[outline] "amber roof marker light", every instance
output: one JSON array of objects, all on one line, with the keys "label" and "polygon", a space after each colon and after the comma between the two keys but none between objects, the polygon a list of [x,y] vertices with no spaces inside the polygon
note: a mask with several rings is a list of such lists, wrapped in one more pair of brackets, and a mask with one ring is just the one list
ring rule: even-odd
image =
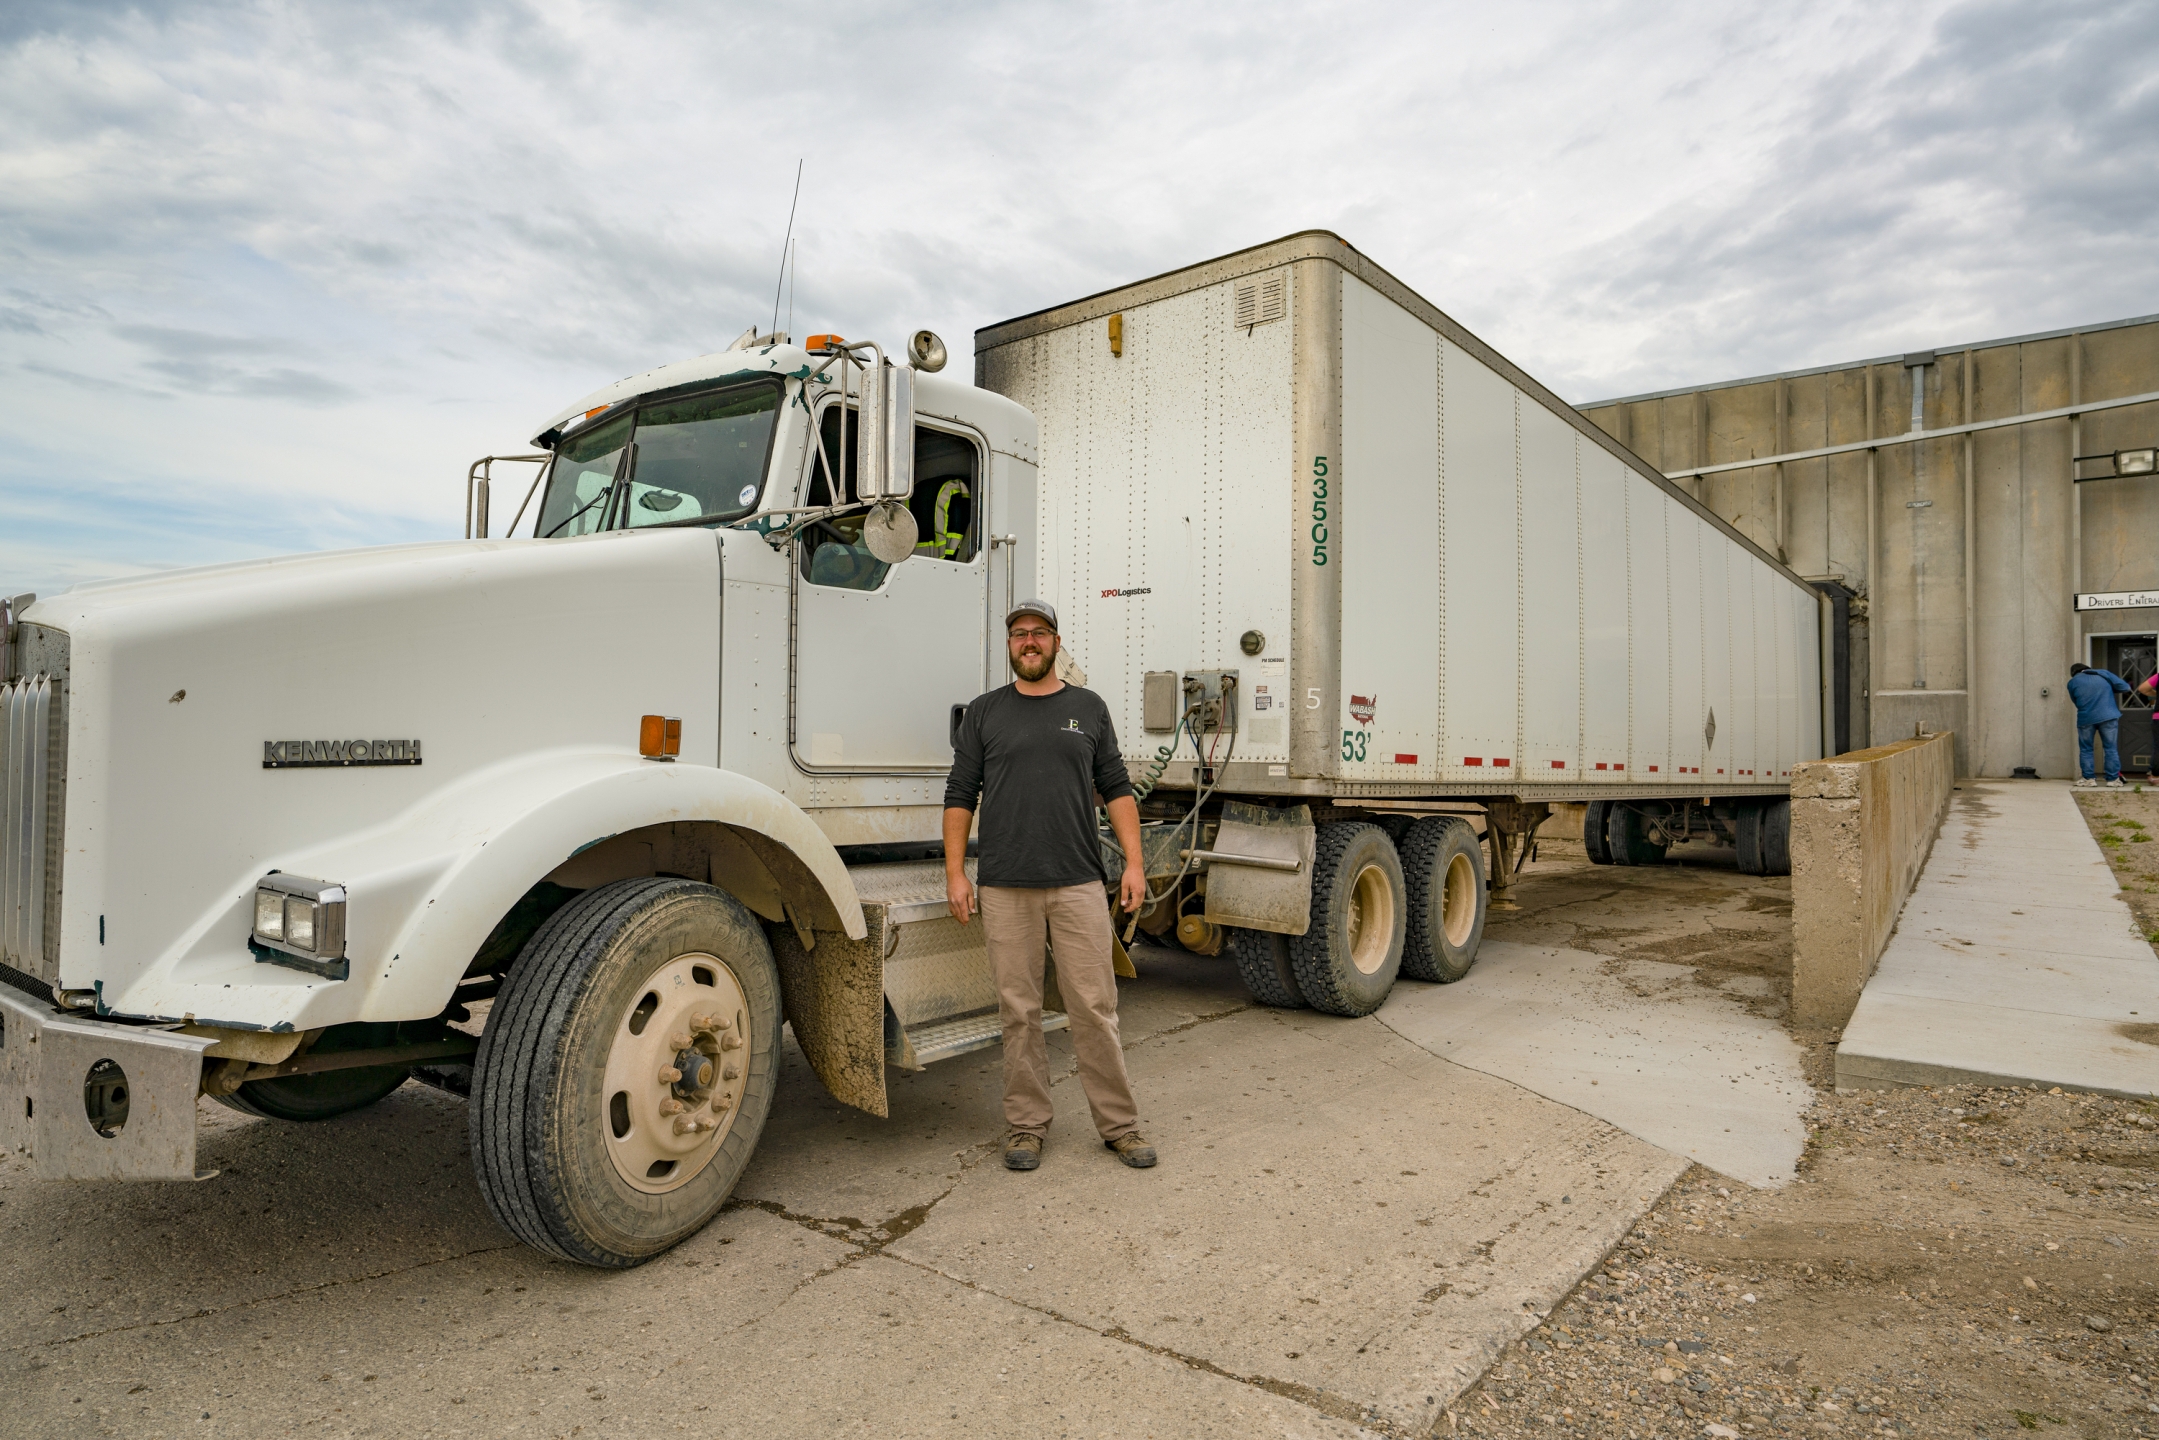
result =
[{"label": "amber roof marker light", "polygon": [[643,715],[640,724],[639,752],[642,757],[657,760],[672,760],[679,756],[682,721],[677,717],[666,717],[658,715]]}]

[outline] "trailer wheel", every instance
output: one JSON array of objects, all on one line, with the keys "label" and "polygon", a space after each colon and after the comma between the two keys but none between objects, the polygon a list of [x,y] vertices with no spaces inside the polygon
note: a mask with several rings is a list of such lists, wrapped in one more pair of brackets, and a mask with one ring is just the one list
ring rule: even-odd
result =
[{"label": "trailer wheel", "polygon": [[479,1187],[492,1215],[513,1235],[545,1253],[590,1265],[623,1268],[640,1264],[695,1233],[718,1212],[755,1148],[776,1086],[781,1008],[776,964],[761,926],[736,898],[707,884],[649,876],[598,887],[558,911],[523,949],[494,1007],[474,1064],[470,1139]]},{"label": "trailer wheel", "polygon": [[1762,850],[1765,867],[1764,873],[1768,875],[1787,875],[1791,874],[1790,837],[1791,801],[1787,798],[1773,800],[1764,808]]},{"label": "trailer wheel", "polygon": [[1418,980],[1449,984],[1466,976],[1475,961],[1485,923],[1487,893],[1483,848],[1471,825],[1457,817],[1422,819],[1410,828],[1399,849],[1406,885],[1408,916],[1400,974]]},{"label": "trailer wheel", "polygon": [[[404,1085],[411,1067],[399,1065],[287,1076],[243,1083],[235,1093],[213,1097],[223,1106],[255,1117],[303,1123],[325,1120],[371,1106]],[[400,1043],[397,1023],[359,1023],[331,1027],[310,1050],[309,1054],[327,1054],[342,1051],[386,1048]]]},{"label": "trailer wheel", "polygon": [[1385,1000],[1401,968],[1409,911],[1402,866],[1394,846],[1377,826],[1358,822],[1334,822],[1318,827],[1312,878],[1311,923],[1307,933],[1290,939],[1290,952],[1301,992],[1312,1007],[1335,1016],[1359,1016],[1371,1013]]},{"label": "trailer wheel", "polygon": [[1636,866],[1659,864],[1664,860],[1667,848],[1650,840],[1648,828],[1642,815],[1630,806],[1615,803],[1610,805],[1607,820],[1607,842],[1612,862],[1619,865]]},{"label": "trailer wheel", "polygon": [[1614,864],[1607,833],[1611,801],[1591,801],[1585,807],[1585,819],[1583,839],[1587,858],[1594,864],[1605,865]]},{"label": "trailer wheel", "polygon": [[1789,835],[1790,831],[1790,803],[1788,799],[1780,799],[1742,809],[1736,818],[1735,826],[1738,867],[1742,873],[1753,875],[1786,875],[1790,873]]},{"label": "trailer wheel", "polygon": [[1308,1004],[1299,985],[1290,952],[1290,936],[1238,927],[1225,927],[1227,951],[1235,963],[1241,979],[1256,1000],[1273,1008],[1296,1009],[1307,1008]]}]

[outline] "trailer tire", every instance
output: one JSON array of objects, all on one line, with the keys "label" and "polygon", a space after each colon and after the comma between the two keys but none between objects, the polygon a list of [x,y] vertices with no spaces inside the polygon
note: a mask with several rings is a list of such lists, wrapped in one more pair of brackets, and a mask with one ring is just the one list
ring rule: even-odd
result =
[{"label": "trailer tire", "polygon": [[[777,1081],[782,1006],[777,969],[764,929],[736,898],[712,886],[678,878],[640,877],[597,887],[556,912],[520,953],[495,1004],[474,1063],[470,1133],[475,1172],[488,1209],[511,1234],[547,1254],[596,1267],[626,1268],[647,1261],[693,1234],[718,1213],[751,1155],[770,1109]],[[711,1079],[700,1096],[690,1073],[671,1056]],[[676,1128],[695,1120],[711,1131]],[[713,1062],[705,1071],[690,1049]]]},{"label": "trailer tire", "polygon": [[1790,874],[1789,834],[1790,830],[1790,803],[1788,799],[1779,799],[1742,809],[1736,818],[1735,825],[1738,868],[1743,874],[1764,876]]},{"label": "trailer tire", "polygon": [[1245,986],[1259,1003],[1275,1008],[1290,1009],[1309,1008],[1299,984],[1290,953],[1290,936],[1239,927],[1226,927],[1227,949]]},{"label": "trailer tire", "polygon": [[[321,1072],[246,1082],[233,1094],[214,1097],[222,1106],[254,1117],[300,1123],[322,1121],[362,1109],[387,1097],[405,1083],[411,1067],[398,1065]],[[385,1048],[400,1043],[397,1023],[359,1023],[332,1027],[309,1052],[327,1054],[342,1050]]]},{"label": "trailer tire", "polygon": [[1591,801],[1585,807],[1585,819],[1583,839],[1587,857],[1592,864],[1607,865],[1614,863],[1609,843],[1607,830],[1611,801]]},{"label": "trailer tire", "polygon": [[1629,866],[1643,866],[1663,863],[1667,849],[1649,838],[1648,828],[1639,812],[1626,804],[1611,803],[1607,819],[1607,843],[1613,864]]},{"label": "trailer tire", "polygon": [[1465,977],[1475,962],[1486,920],[1487,884],[1482,844],[1470,824],[1456,817],[1419,819],[1398,846],[1409,905],[1401,975],[1419,981],[1451,983]]},{"label": "trailer tire", "polygon": [[1791,871],[1790,842],[1791,802],[1787,797],[1771,801],[1764,809],[1762,847],[1766,875],[1789,875]]},{"label": "trailer tire", "polygon": [[1351,1017],[1372,1013],[1384,1001],[1400,971],[1407,932],[1408,906],[1402,865],[1394,846],[1380,827],[1360,822],[1334,822],[1318,827],[1312,876],[1311,919],[1307,934],[1290,939],[1290,952],[1301,992],[1312,1007],[1328,1014]]}]

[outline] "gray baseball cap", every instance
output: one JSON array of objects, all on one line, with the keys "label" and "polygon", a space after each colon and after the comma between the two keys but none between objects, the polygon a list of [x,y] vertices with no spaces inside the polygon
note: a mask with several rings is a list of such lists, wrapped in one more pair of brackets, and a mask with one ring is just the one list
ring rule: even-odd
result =
[{"label": "gray baseball cap", "polygon": [[1022,616],[1034,616],[1043,620],[1054,634],[1058,629],[1058,618],[1053,606],[1039,599],[1028,599],[1015,606],[1005,618],[1008,630],[1016,619]]}]

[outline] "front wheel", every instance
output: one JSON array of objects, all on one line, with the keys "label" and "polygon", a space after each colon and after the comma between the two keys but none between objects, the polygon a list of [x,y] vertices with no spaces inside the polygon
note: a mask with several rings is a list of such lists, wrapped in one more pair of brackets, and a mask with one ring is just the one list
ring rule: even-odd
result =
[{"label": "front wheel", "polygon": [[1485,923],[1487,891],[1483,849],[1471,825],[1456,817],[1420,819],[1401,841],[1400,853],[1408,894],[1408,921],[1400,974],[1418,980],[1450,984],[1466,976],[1475,961]]},{"label": "front wheel", "polygon": [[781,1006],[776,964],[759,922],[734,897],[707,884],[651,876],[598,887],[558,911],[524,948],[496,1003],[474,1062],[471,1141],[479,1187],[496,1220],[526,1244],[565,1259],[617,1269],[640,1264],[694,1234],[718,1212],[746,1165],[771,1107],[777,1076]]},{"label": "front wheel", "polygon": [[1402,865],[1393,844],[1378,826],[1357,822],[1334,822],[1319,827],[1316,838],[1308,932],[1289,941],[1291,956],[1301,992],[1313,1009],[1341,1016],[1363,1016],[1379,1008],[1394,984],[1402,963],[1408,914]]}]

